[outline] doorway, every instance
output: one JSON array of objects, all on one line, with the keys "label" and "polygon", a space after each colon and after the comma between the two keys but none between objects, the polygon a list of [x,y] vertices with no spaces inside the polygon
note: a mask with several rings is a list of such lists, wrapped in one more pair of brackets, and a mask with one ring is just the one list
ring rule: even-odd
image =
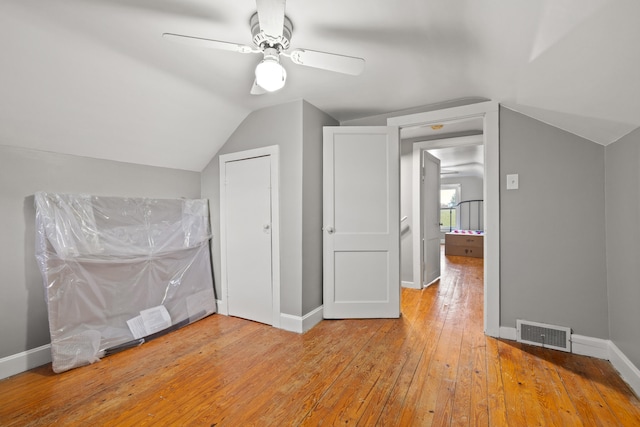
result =
[{"label": "doorway", "polygon": [[[483,136],[479,134],[465,137],[452,137],[440,136],[436,139],[430,139],[423,141],[404,140],[403,144],[411,147],[403,150],[403,169],[402,174],[405,180],[402,187],[403,192],[401,204],[404,210],[409,213],[412,219],[422,218],[421,227],[416,227],[414,219],[409,238],[410,242],[403,242],[405,258],[412,258],[408,263],[406,259],[401,260],[405,266],[403,275],[411,274],[405,264],[411,264],[413,278],[404,279],[403,286],[421,289],[432,283],[438,278],[439,255],[439,243],[444,240],[441,224],[450,225],[448,221],[440,217],[440,204],[437,200],[441,187],[440,182],[459,188],[461,186],[452,184],[461,180],[465,180],[465,194],[473,195],[473,199],[483,199],[483,179],[484,171]],[[430,154],[442,163],[441,170],[432,175],[430,179],[426,179],[429,163],[425,161],[425,156]],[[426,243],[429,239],[434,242],[428,251]],[[474,214],[475,226],[479,215]],[[426,195],[429,187],[431,196]],[[468,221],[462,221],[466,227]],[[417,282],[415,278],[422,278]],[[462,194],[458,190],[457,195]],[[468,213],[468,205],[465,211]]]},{"label": "doorway", "polygon": [[279,270],[278,161],[278,150],[276,146],[228,154],[220,156],[220,208],[221,278],[222,302],[224,306],[220,308],[220,313],[239,317],[279,327],[280,297]]},{"label": "doorway", "polygon": [[[500,337],[499,275],[500,269],[499,191],[500,187],[499,170],[498,103],[491,101],[487,101],[474,104],[390,118],[386,124],[398,126],[402,129],[424,126],[437,127],[441,125],[453,124],[475,118],[482,119],[482,137],[484,148],[484,162],[483,215],[485,219],[484,258],[484,329],[486,334],[495,337]],[[416,248],[416,243],[414,238],[413,268],[414,272],[413,283],[422,283],[421,254],[421,246],[419,240]],[[422,235],[421,215],[416,215],[414,210],[412,221],[414,232],[420,231],[418,235]],[[414,175],[417,169],[414,165]]]}]

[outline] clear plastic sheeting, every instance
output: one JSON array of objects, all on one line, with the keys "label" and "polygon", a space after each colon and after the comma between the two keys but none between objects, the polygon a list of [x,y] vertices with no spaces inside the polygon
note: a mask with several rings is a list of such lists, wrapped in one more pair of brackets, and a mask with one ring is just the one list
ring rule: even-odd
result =
[{"label": "clear plastic sheeting", "polygon": [[209,246],[210,235],[208,205],[206,200],[124,198],[42,193],[35,194],[36,216],[36,255],[45,285],[50,328],[53,371],[59,372],[92,363],[104,356],[135,345],[214,313],[215,305]]}]

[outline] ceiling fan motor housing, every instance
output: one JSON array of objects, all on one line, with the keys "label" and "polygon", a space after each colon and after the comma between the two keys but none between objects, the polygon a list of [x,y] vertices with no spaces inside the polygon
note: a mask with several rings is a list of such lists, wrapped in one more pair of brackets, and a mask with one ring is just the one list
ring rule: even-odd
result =
[{"label": "ceiling fan motor housing", "polygon": [[259,22],[258,13],[256,12],[250,17],[250,26],[254,44],[262,49],[267,48],[274,48],[281,52],[287,50],[290,46],[290,42],[292,34],[293,26],[289,18],[285,16],[284,19],[284,25],[282,35],[274,36],[268,35],[261,30]]},{"label": "ceiling fan motor housing", "polygon": [[172,33],[163,33],[163,37],[175,41],[215,49],[247,54],[262,53],[263,58],[255,69],[256,78],[250,92],[254,96],[279,90],[284,86],[286,79],[286,71],[280,62],[280,56],[289,57],[294,64],[356,76],[362,73],[364,69],[365,60],[361,58],[300,48],[289,51],[293,28],[292,22],[285,14],[284,8],[286,0],[256,0],[257,12],[253,13],[249,20],[252,39],[256,47],[225,41]]}]

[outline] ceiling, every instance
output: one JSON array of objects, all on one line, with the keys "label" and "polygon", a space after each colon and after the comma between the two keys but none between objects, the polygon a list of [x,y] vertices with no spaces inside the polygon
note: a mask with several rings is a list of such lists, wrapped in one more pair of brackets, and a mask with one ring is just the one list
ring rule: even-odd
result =
[{"label": "ceiling", "polygon": [[426,150],[431,154],[440,160],[441,174],[441,178],[454,178],[469,177],[484,178],[484,149],[483,145],[466,145]]},{"label": "ceiling", "polygon": [[286,13],[294,24],[291,46],[365,58],[365,73],[356,77],[293,65],[288,59],[282,61],[288,72],[287,86],[279,92],[255,97],[249,94],[259,56],[212,50],[171,43],[160,36],[166,31],[251,45],[248,21],[255,10],[255,1],[218,2],[203,0],[3,0],[0,4],[2,66],[0,70],[0,144],[62,153],[197,171],[202,169],[247,115],[254,110],[303,98],[341,121],[470,97],[486,98],[606,146],[640,126],[640,51],[636,44],[640,38],[640,2],[634,0],[361,0],[289,1]]}]

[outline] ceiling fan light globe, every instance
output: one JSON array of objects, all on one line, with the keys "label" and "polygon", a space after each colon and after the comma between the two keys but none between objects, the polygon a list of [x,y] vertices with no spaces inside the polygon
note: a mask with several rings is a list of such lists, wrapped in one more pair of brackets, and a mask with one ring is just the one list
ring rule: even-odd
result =
[{"label": "ceiling fan light globe", "polygon": [[277,60],[269,59],[265,59],[257,65],[255,70],[256,82],[257,84],[267,91],[271,92],[276,91],[284,87],[286,80],[286,71]]}]

